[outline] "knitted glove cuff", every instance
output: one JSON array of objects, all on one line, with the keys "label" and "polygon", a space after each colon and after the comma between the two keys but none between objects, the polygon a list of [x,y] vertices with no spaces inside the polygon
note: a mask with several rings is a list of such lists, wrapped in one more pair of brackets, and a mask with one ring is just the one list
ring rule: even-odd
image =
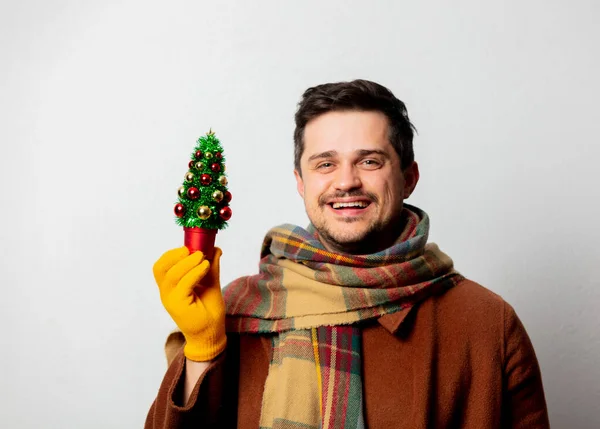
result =
[{"label": "knitted glove cuff", "polygon": [[224,334],[221,338],[210,338],[208,341],[204,340],[200,342],[186,341],[184,348],[184,353],[185,357],[193,361],[202,362],[213,360],[215,358],[225,350],[227,342],[227,338]]}]

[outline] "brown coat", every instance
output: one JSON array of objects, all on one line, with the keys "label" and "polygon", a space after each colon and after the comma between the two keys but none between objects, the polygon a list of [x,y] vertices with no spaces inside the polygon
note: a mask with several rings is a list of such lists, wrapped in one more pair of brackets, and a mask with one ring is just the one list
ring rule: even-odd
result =
[{"label": "brown coat", "polygon": [[[409,310],[385,316],[365,326],[362,332],[363,352],[364,415],[367,429],[409,428],[549,428],[548,419],[539,366],[528,335],[513,309],[497,295],[473,282],[466,280],[443,294],[432,297]],[[258,429],[263,389],[271,356],[271,340],[267,335],[230,335],[227,351],[214,362],[200,379],[187,405],[183,407],[176,405],[182,393],[185,360],[180,349],[169,367],[146,421],[145,429],[230,428]]]}]

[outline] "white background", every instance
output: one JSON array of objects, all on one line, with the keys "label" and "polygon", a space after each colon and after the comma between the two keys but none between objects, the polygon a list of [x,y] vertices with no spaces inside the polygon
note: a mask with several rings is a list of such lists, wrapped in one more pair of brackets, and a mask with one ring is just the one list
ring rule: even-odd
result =
[{"label": "white background", "polygon": [[301,93],[311,85],[361,77],[381,82],[406,103],[419,132],[414,145],[423,178],[410,202],[428,211],[432,221],[431,239],[452,256],[459,271],[498,293],[516,308],[532,339],[540,361],[553,428],[600,428],[600,248],[599,135],[600,65],[598,55],[600,3],[593,1],[533,1],[383,2],[259,2],[37,1],[3,2],[0,10],[1,272],[0,426],[15,428],[140,428],[166,368],[162,348],[165,337],[174,325],[162,307],[151,272],[154,261],[167,249],[182,245],[182,231],[173,223],[172,208],[195,140],[212,126],[226,149],[234,215],[227,230],[218,235],[218,244],[224,249],[222,283],[256,270],[262,237],[270,227],[285,221],[305,225],[307,221],[292,175],[293,115]]}]

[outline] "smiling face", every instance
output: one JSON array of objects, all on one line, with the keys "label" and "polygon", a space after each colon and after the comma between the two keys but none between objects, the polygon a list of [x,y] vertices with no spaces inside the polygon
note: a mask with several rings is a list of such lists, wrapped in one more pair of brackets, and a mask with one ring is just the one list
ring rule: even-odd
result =
[{"label": "smiling face", "polygon": [[413,192],[419,177],[418,168],[415,162],[402,170],[399,156],[389,141],[389,125],[387,117],[382,112],[348,111],[332,111],[319,116],[308,123],[304,131],[304,150],[300,162],[301,172],[295,171],[298,190],[304,201],[307,214],[327,249],[345,253],[364,254],[382,250],[394,244],[403,229],[400,219],[404,200]]}]

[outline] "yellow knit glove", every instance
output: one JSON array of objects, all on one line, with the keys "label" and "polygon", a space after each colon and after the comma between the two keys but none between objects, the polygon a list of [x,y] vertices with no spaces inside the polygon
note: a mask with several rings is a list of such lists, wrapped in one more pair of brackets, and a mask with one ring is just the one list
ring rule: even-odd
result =
[{"label": "yellow knit glove", "polygon": [[226,348],[225,320],[225,306],[221,291],[219,278],[221,250],[216,247],[212,263],[204,259],[203,252],[196,252],[190,255],[187,247],[181,247],[167,252],[156,262],[153,268],[154,277],[159,288],[161,300],[165,308],[182,332],[186,339],[186,344],[184,348],[184,355],[192,361],[207,361],[212,360]]}]

